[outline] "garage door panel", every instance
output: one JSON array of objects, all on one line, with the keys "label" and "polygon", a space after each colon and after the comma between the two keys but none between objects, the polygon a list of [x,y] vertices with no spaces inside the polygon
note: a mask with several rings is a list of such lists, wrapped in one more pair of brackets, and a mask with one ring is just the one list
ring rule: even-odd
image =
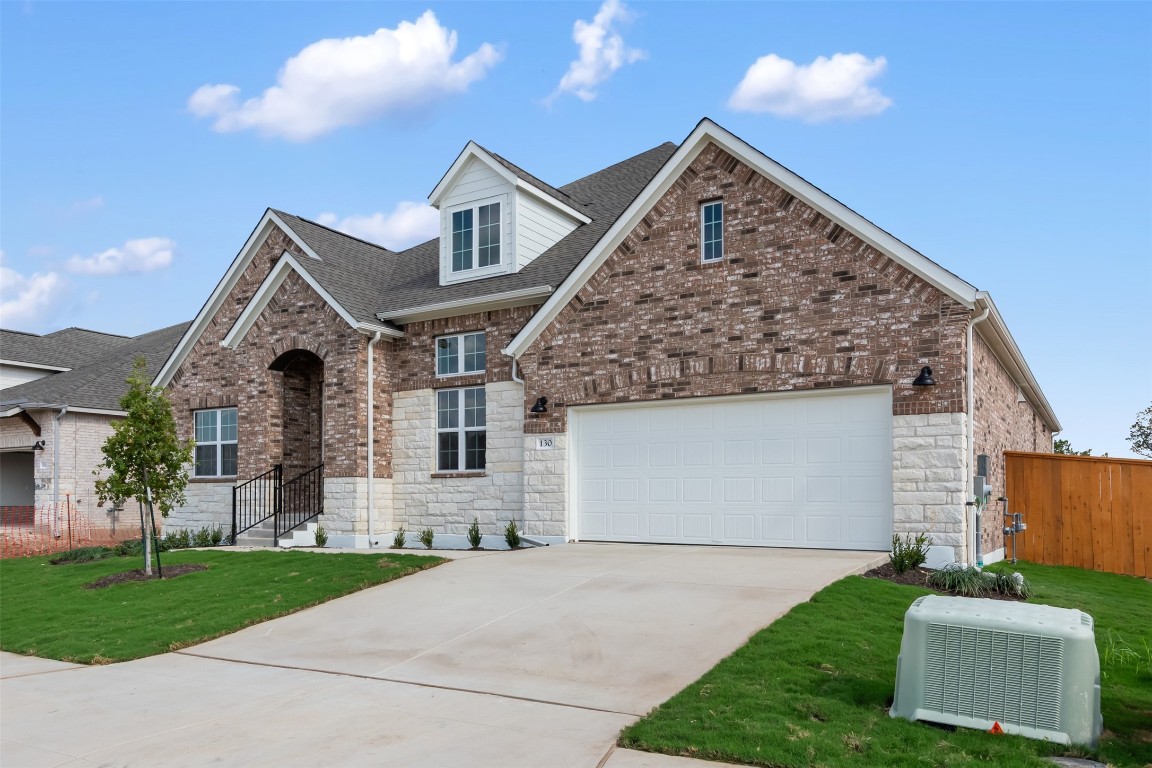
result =
[{"label": "garage door panel", "polygon": [[891,393],[875,391],[868,393],[802,395],[759,399],[703,398],[663,405],[628,408],[572,409],[577,536],[587,539],[807,547],[886,549],[891,537]]}]

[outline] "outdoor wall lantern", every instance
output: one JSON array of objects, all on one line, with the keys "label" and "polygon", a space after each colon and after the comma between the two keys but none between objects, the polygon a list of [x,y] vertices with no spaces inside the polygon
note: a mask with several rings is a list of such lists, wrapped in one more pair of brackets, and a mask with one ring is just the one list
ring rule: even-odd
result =
[{"label": "outdoor wall lantern", "polygon": [[534,414],[541,414],[547,412],[547,405],[548,399],[545,397],[539,397],[533,406],[531,407],[530,412]]},{"label": "outdoor wall lantern", "polygon": [[913,382],[913,386],[935,386],[936,384],[930,367],[924,365],[919,374]]},{"label": "outdoor wall lantern", "polygon": [[45,450],[45,440],[37,440],[33,445],[32,449],[35,451],[41,451]]}]

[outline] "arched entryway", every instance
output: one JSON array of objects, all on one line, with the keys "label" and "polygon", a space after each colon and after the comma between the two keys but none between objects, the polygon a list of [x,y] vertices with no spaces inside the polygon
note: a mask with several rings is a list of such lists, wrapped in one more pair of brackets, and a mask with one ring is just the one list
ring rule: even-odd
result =
[{"label": "arched entryway", "polygon": [[323,410],[324,364],[322,359],[310,351],[295,349],[279,355],[268,368],[281,373],[281,391],[282,412],[281,417],[283,475],[286,481],[323,463]]}]

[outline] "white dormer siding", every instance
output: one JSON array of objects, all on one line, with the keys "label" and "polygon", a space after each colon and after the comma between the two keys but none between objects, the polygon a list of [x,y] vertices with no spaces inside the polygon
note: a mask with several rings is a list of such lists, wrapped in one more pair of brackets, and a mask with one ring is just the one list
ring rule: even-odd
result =
[{"label": "white dormer siding", "polygon": [[[517,272],[580,225],[591,220],[567,203],[525,181],[478,146],[470,142],[430,197],[430,203],[440,210],[440,284],[445,285]],[[493,204],[499,204],[499,263],[484,263],[491,250],[482,250],[481,230],[483,219],[494,211]],[[456,254],[455,229],[470,223],[471,247]]]}]

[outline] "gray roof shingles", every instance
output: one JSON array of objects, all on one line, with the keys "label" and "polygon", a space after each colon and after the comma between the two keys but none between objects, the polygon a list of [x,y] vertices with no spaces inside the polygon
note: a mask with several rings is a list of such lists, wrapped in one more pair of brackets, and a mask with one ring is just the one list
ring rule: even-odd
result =
[{"label": "gray roof shingles", "polygon": [[439,282],[439,247],[437,238],[398,253],[349,236],[303,218],[273,210],[322,260],[305,259],[300,263],[358,322],[376,323],[404,309],[543,286],[558,287],[651,180],[678,147],[672,143],[666,143],[557,189],[556,190],[496,155],[492,156],[526,181],[583,212],[593,222],[581,225],[517,273],[443,286]]},{"label": "gray roof shingles", "polygon": [[96,359],[130,341],[130,337],[99,332],[81,328],[72,327],[42,335],[0,328],[0,359],[16,362],[67,368],[74,368]]},{"label": "gray roof shingles", "polygon": [[149,372],[154,374],[168,357],[190,324],[182,323],[130,338],[120,337],[121,343],[95,361],[75,367],[70,370],[0,391],[0,411],[19,406],[31,408],[37,405],[67,405],[72,407],[111,410],[120,410],[119,401],[127,389],[126,381],[132,371],[134,360],[140,356],[145,357]]}]

